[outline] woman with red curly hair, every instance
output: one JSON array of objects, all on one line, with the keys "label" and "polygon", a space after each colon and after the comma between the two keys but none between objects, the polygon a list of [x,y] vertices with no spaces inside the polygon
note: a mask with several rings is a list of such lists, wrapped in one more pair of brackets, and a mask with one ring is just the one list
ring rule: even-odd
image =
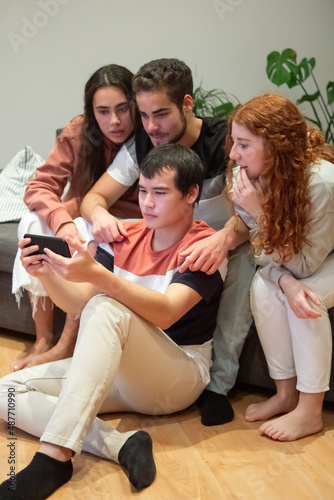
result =
[{"label": "woman with red curly hair", "polygon": [[265,402],[248,406],[245,416],[247,421],[266,420],[278,414],[284,415],[261,425],[260,432],[276,440],[291,441],[320,431],[323,427],[322,410],[324,394],[329,388],[332,352],[332,332],[327,310],[334,305],[334,148],[325,142],[319,131],[309,128],[295,105],[282,96],[266,94],[251,100],[236,111],[230,119],[227,149],[230,157],[227,182],[236,211],[250,229],[251,246],[258,269],[251,286],[251,306],[258,333],[268,364],[270,376],[275,380],[276,394]]}]

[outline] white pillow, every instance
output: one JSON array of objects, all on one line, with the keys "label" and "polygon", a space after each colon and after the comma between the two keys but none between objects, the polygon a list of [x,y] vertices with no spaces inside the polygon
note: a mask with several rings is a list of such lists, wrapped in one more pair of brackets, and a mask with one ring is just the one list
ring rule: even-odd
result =
[{"label": "white pillow", "polygon": [[19,221],[28,209],[23,200],[27,182],[34,174],[37,167],[45,163],[42,157],[34,152],[31,146],[26,146],[23,150],[17,153],[15,157],[10,162],[0,173],[0,222]]}]

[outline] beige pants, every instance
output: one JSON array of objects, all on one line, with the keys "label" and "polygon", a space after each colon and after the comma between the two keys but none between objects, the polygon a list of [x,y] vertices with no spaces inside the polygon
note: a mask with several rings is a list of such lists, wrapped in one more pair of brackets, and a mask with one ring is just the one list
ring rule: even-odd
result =
[{"label": "beige pants", "polygon": [[73,358],[25,369],[6,376],[0,382],[0,417],[7,421],[8,394],[14,392],[16,404],[15,425],[45,441],[69,448],[78,453],[82,450],[117,461],[118,451],[132,432],[121,434],[109,425],[96,417],[97,413],[131,411],[152,415],[168,414],[182,410],[193,403],[205,387],[197,364],[159,328],[153,326],[116,301],[104,295],[98,295],[89,302],[82,313],[78,338]]}]

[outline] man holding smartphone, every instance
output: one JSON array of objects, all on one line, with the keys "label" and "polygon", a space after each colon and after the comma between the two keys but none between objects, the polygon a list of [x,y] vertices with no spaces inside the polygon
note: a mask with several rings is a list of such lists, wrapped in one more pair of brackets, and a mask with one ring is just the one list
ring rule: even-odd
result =
[{"label": "man holding smartphone", "polygon": [[28,238],[32,241],[26,246],[38,245],[38,250],[30,255],[36,254],[40,255],[45,254],[44,248],[47,248],[56,253],[65,257],[70,258],[71,254],[67,242],[62,238],[41,235],[29,234],[25,234],[24,239]]},{"label": "man holding smartphone", "polygon": [[203,182],[203,166],[196,153],[179,145],[163,145],[151,151],[142,164],[139,182],[139,202],[144,220],[125,223],[129,238],[119,242],[100,244],[94,259],[86,248],[70,237],[65,238],[77,255],[70,260],[45,249],[46,256],[34,255],[37,246],[27,246],[29,239],[20,240],[22,264],[28,272],[39,278],[53,301],[68,313],[81,316],[78,338],[73,358],[24,369],[4,377],[0,382],[0,416],[6,420],[5,401],[9,386],[14,387],[17,398],[16,426],[41,438],[41,446],[30,464],[16,475],[16,491],[9,491],[9,481],[0,485],[0,498],[44,500],[71,478],[73,471],[71,456],[83,450],[120,463],[128,472],[131,484],[139,489],[149,486],[154,481],[155,471],[151,438],[146,431],[120,432],[96,417],[97,413],[128,411],[154,415],[169,414],[186,408],[196,400],[209,381],[212,339],[223,283],[222,274],[218,271],[209,275],[203,272],[179,271],[180,253],[215,232],[205,222],[193,221],[194,205],[198,202]]}]

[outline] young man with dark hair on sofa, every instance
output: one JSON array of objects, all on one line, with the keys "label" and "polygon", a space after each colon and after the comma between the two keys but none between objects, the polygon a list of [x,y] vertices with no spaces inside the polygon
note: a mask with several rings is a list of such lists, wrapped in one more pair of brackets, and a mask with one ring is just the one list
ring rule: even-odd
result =
[{"label": "young man with dark hair on sofa", "polygon": [[29,465],[17,474],[14,485],[8,480],[0,485],[0,499],[43,500],[72,478],[73,469],[71,457],[83,450],[120,463],[128,472],[131,484],[139,489],[149,486],[154,481],[155,471],[151,438],[146,431],[120,432],[96,417],[97,413],[131,411],[154,415],[173,413],[186,408],[196,400],[209,381],[212,340],[223,283],[222,274],[218,271],[210,275],[202,272],[178,271],[181,262],[180,253],[215,232],[205,222],[193,220],[194,207],[200,196],[203,178],[203,165],[194,152],[180,145],[164,145],[150,151],[142,164],[139,182],[139,202],[144,220],[124,223],[128,238],[98,247],[95,259],[78,240],[66,236],[67,243],[78,253],[72,258],[62,257],[46,249],[46,256],[32,255],[38,248],[25,246],[31,241],[27,238],[20,241],[22,263],[27,271],[40,279],[52,300],[70,314],[81,314],[79,334],[73,358],[62,360],[24,369],[6,376],[0,382],[0,416],[7,420],[8,387],[15,391],[17,408],[15,426],[42,438],[40,448]]},{"label": "young man with dark hair on sofa", "polygon": [[250,285],[255,272],[255,266],[249,251],[248,230],[240,218],[234,216],[224,194],[226,162],[224,156],[224,147],[226,132],[226,120],[211,117],[201,118],[193,114],[193,83],[191,71],[185,63],[176,59],[158,59],[143,65],[133,77],[133,87],[143,126],[138,130],[132,144],[122,147],[111,166],[84,198],[81,207],[81,214],[93,223],[93,234],[98,242],[119,241],[128,236],[124,223],[109,214],[108,209],[139,177],[139,165],[149,150],[160,144],[178,143],[194,150],[204,163],[205,179],[200,201],[194,212],[195,219],[204,220],[218,232],[188,248],[182,255],[184,262],[180,269],[181,273],[188,268],[194,271],[200,270],[209,274],[215,271],[229,253],[229,266],[218,315],[217,326],[214,334],[213,359],[210,384],[198,401],[201,410],[202,424],[207,425],[219,425],[233,420],[234,412],[227,398],[228,391],[234,386],[239,368],[238,360],[252,321],[249,300]]}]

